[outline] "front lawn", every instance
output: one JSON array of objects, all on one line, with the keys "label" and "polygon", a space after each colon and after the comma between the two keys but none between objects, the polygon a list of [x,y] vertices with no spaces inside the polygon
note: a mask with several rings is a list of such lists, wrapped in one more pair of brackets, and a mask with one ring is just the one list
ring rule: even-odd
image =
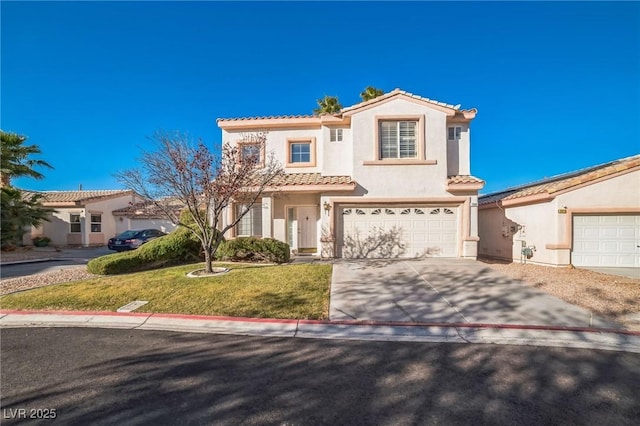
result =
[{"label": "front lawn", "polygon": [[269,266],[253,265],[219,265],[232,268],[230,272],[215,277],[197,278],[186,278],[185,273],[202,267],[202,265],[189,265],[131,274],[102,277],[84,281],[49,286],[1,297],[0,302],[2,309],[115,311],[120,307],[134,300],[145,300],[150,302],[134,312],[170,313],[268,318],[308,319],[327,319],[331,273],[331,264],[306,264]]}]

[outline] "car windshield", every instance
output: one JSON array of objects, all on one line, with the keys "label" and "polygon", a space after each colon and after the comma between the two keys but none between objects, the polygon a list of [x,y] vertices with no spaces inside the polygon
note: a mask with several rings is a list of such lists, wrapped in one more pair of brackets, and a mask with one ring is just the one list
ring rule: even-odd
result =
[{"label": "car windshield", "polygon": [[133,238],[139,231],[128,230],[118,235],[117,238],[122,239],[126,239]]}]

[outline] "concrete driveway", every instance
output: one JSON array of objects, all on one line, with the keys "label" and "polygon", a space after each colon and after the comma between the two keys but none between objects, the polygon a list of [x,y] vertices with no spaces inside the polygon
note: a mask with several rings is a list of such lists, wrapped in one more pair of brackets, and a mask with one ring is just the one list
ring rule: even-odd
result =
[{"label": "concrete driveway", "polygon": [[521,282],[497,273],[479,262],[469,260],[428,258],[417,260],[374,260],[340,261],[334,265],[331,289],[330,320],[359,320],[405,322],[512,324],[623,328],[618,324],[595,317],[586,309],[570,304]]}]

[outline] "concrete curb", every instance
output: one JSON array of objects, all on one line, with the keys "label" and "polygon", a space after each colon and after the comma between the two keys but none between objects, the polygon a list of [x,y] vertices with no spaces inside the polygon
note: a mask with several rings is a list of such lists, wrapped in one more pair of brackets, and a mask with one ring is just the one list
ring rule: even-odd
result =
[{"label": "concrete curb", "polygon": [[275,337],[356,340],[461,343],[524,345],[554,347],[585,348],[640,353],[640,332],[576,327],[555,327],[507,324],[439,324],[368,322],[348,321],[327,321],[247,318],[171,314],[64,311],[24,311],[0,310],[0,328],[42,327],[86,327],[132,329],[223,334]]},{"label": "concrete curb", "polygon": [[43,258],[33,259],[19,260],[3,262],[0,262],[0,267],[5,266],[24,264],[37,263],[64,260],[69,260],[57,257],[51,257],[49,258]]}]

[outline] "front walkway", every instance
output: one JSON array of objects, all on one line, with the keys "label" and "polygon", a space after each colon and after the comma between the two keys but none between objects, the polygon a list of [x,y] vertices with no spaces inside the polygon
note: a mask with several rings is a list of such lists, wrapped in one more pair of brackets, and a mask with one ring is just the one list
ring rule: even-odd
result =
[{"label": "front walkway", "polygon": [[428,258],[417,260],[385,260],[337,261],[334,266],[331,290],[330,317],[331,321],[344,320],[437,323],[507,324],[588,327],[621,328],[618,324],[593,316],[588,310],[565,302],[555,297],[493,271],[481,263],[469,260]]}]

